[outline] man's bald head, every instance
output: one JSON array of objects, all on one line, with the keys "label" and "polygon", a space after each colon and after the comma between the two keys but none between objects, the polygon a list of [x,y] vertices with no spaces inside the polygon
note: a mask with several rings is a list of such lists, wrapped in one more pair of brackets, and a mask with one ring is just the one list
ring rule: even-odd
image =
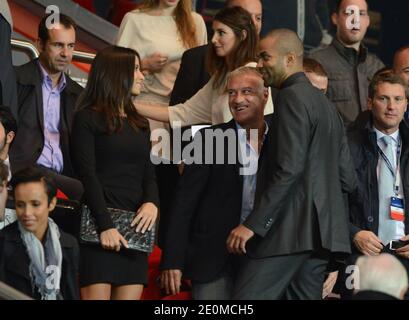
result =
[{"label": "man's bald head", "polygon": [[294,31],[287,29],[275,29],[267,34],[265,38],[269,37],[274,40],[275,45],[280,55],[294,54],[298,59],[299,65],[302,66],[302,63],[304,51],[303,44],[301,40],[298,35]]},{"label": "man's bald head", "polygon": [[260,42],[259,49],[259,61],[258,65],[261,69],[266,84],[280,89],[281,84],[290,76],[296,73],[303,71],[303,44],[296,33],[287,29],[276,29],[267,34]]},{"label": "man's bald head", "polygon": [[386,293],[399,299],[403,299],[403,297],[406,292],[408,284],[408,278],[406,270],[399,260],[392,255],[383,253],[377,256],[363,256],[359,257],[356,263],[359,273],[359,290],[368,290]]},{"label": "man's bald head", "polygon": [[256,28],[257,34],[260,34],[262,23],[262,7],[261,0],[227,0],[225,4],[226,7],[230,7],[237,6],[242,8],[249,12],[251,14],[252,20]]}]

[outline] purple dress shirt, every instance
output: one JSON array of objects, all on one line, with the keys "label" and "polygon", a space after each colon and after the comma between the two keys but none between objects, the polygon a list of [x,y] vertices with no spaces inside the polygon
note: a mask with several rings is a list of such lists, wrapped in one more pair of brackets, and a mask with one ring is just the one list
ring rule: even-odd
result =
[{"label": "purple dress shirt", "polygon": [[41,154],[37,161],[38,164],[51,169],[57,172],[62,172],[63,168],[63,157],[60,142],[60,134],[59,130],[60,124],[60,115],[61,95],[66,85],[66,79],[64,73],[63,73],[57,86],[53,88],[52,84],[52,80],[45,69],[39,63],[43,76],[42,88],[43,106],[44,128],[44,146]]}]

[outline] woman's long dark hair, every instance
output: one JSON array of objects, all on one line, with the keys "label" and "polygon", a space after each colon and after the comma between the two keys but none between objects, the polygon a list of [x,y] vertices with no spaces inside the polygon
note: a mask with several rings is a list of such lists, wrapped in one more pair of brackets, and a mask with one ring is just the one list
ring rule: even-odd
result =
[{"label": "woman's long dark hair", "polygon": [[90,109],[99,112],[103,115],[109,133],[118,131],[122,126],[123,118],[120,114],[125,113],[130,124],[135,130],[149,128],[148,121],[137,112],[132,101],[132,89],[134,81],[135,59],[140,60],[139,54],[134,50],[127,48],[115,46],[110,46],[98,52],[93,62],[86,87],[79,99],[77,105],[77,110],[89,108]]},{"label": "woman's long dark hair", "polygon": [[[214,78],[213,88],[216,89],[220,87],[224,82],[227,73],[232,71],[252,61],[257,61],[256,57],[257,53],[258,37],[256,29],[249,12],[240,7],[235,6],[223,9],[215,15],[214,20],[222,23],[230,27],[233,31],[235,35],[237,44],[229,55],[225,57],[218,57],[213,45],[209,46],[209,51],[206,64],[208,71]],[[242,40],[243,30],[246,31],[247,36]],[[226,59],[230,60],[228,65]]]}]

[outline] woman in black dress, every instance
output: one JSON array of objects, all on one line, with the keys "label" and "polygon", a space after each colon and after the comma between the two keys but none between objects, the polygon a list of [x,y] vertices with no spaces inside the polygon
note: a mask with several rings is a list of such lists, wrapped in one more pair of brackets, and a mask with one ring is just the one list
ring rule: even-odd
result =
[{"label": "woman in black dress", "polygon": [[81,244],[80,281],[82,299],[114,300],[139,299],[142,293],[143,285],[147,284],[148,260],[147,254],[126,249],[127,242],[113,225],[107,207],[135,211],[135,218],[132,223],[136,230],[142,232],[153,227],[157,217],[158,207],[158,194],[153,165],[150,160],[150,134],[148,121],[139,115],[133,105],[132,98],[139,94],[144,77],[140,70],[140,58],[135,50],[112,46],[99,52],[94,60],[86,88],[78,103],[78,110],[75,116],[72,132],[73,163],[85,190],[85,202],[89,207],[97,225],[100,234],[101,246]]}]

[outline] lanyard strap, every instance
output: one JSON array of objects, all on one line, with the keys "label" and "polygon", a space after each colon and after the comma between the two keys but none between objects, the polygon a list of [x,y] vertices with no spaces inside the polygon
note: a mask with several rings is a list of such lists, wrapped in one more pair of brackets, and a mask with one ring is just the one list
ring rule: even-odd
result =
[{"label": "lanyard strap", "polygon": [[397,164],[396,167],[396,171],[393,170],[393,167],[390,161],[379,146],[377,148],[380,155],[382,157],[386,164],[388,168],[392,174],[395,181],[394,184],[394,191],[396,195],[398,195],[400,187],[401,179],[399,172],[400,168],[400,162],[401,144],[401,140],[400,138],[398,144],[397,148],[396,159]]}]

